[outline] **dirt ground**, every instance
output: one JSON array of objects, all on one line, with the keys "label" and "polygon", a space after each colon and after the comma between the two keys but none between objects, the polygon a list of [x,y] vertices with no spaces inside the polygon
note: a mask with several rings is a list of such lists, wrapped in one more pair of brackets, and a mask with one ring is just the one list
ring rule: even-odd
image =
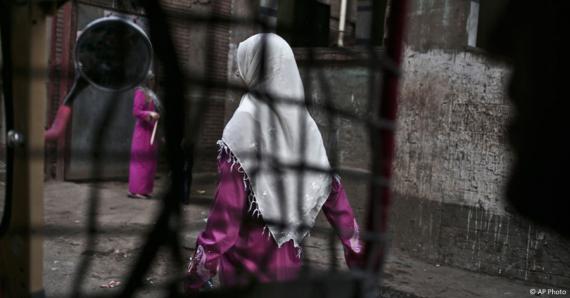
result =
[{"label": "dirt ground", "polygon": [[[116,293],[123,285],[107,287],[117,282],[124,283],[149,230],[156,218],[160,205],[160,200],[134,200],[126,197],[126,182],[78,183],[47,181],[45,192],[45,226],[46,236],[44,244],[44,281],[47,297],[67,297],[77,280],[78,264],[87,258],[90,262],[81,283],[83,292],[91,295]],[[412,258],[398,251],[390,251],[383,277],[382,297],[460,297],[464,298],[479,297],[532,297],[529,290],[549,287],[540,286],[441,266],[434,266]],[[137,297],[163,297],[160,284],[173,277],[183,265],[173,262],[167,250],[163,250],[152,262],[152,268],[145,280],[146,288],[139,292]],[[198,228],[186,229],[181,233],[184,257],[189,257],[192,253],[196,237],[207,218],[207,206],[184,206],[184,223]],[[321,235],[313,235],[306,241],[304,253],[311,267],[323,269],[328,268],[333,260],[330,256],[328,237]],[[86,247],[87,210],[94,197],[98,197],[97,220],[99,228],[94,247]],[[212,198],[213,183],[199,183],[193,187],[193,195]],[[336,243],[337,261],[341,269],[346,269],[340,248]],[[157,179],[158,193],[164,189],[165,179]],[[321,218],[316,225],[326,227],[327,223]],[[550,297],[570,297],[568,294]]]}]

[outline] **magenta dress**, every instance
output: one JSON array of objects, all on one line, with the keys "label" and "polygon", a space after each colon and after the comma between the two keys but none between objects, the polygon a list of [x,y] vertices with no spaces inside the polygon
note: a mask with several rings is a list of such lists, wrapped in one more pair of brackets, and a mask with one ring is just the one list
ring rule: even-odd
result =
[{"label": "magenta dress", "polygon": [[[196,291],[219,271],[219,278],[222,286],[234,286],[246,284],[254,279],[260,282],[283,281],[295,278],[301,267],[300,249],[294,247],[292,240],[279,247],[268,233],[262,218],[252,215],[248,198],[248,186],[244,182],[244,174],[239,170],[239,164],[233,165],[223,151],[218,160],[219,180],[214,202],[209,214],[206,228],[198,237],[194,256],[188,267],[185,287],[188,292]],[[363,255],[358,226],[342,185],[338,179],[333,179],[331,193],[322,209],[327,219],[335,229],[344,247],[345,259],[350,268],[362,265]]]},{"label": "magenta dress", "polygon": [[133,114],[136,119],[131,145],[131,149],[129,175],[129,193],[147,195],[152,194],[157,164],[157,142],[155,141],[153,145],[150,144],[151,136],[156,120],[149,120],[148,116],[150,112],[155,112],[155,106],[152,100],[146,98],[146,94],[142,88],[137,88],[134,95]]}]

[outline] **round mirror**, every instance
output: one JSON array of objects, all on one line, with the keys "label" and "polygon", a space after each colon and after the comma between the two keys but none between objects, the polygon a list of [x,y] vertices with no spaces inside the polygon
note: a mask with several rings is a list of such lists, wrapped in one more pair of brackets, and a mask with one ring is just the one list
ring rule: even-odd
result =
[{"label": "round mirror", "polygon": [[111,91],[123,91],[134,87],[145,79],[152,63],[152,47],[149,39],[141,28],[128,20],[116,17],[106,17],[94,21],[85,27],[78,39],[75,49],[75,62],[82,77],[98,88]]}]

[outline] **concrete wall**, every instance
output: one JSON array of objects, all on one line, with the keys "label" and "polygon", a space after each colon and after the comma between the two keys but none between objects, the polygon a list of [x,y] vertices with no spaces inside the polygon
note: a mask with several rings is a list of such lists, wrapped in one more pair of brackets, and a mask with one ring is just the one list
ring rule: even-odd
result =
[{"label": "concrete wall", "polygon": [[394,247],[435,264],[445,264],[470,270],[561,286],[570,283],[570,265],[567,261],[570,257],[570,242],[510,212],[503,199],[504,186],[509,173],[511,156],[507,145],[505,127],[510,117],[510,106],[504,95],[510,73],[506,66],[492,61],[478,52],[467,48],[470,37],[473,44],[473,6],[469,1],[415,0],[410,18],[410,25],[404,65],[405,71],[400,100],[397,156],[395,164],[394,191],[395,195],[391,223]]},{"label": "concrete wall", "polygon": [[[510,107],[504,96],[504,89],[510,73],[504,65],[493,62],[481,55],[459,50],[433,50],[419,51],[410,46],[406,49],[405,70],[401,91],[395,172],[393,180],[394,198],[390,216],[392,247],[434,264],[446,265],[485,273],[560,286],[570,282],[569,264],[563,260],[570,258],[570,244],[556,235],[510,212],[503,202],[503,188],[508,174],[511,157],[505,141],[505,125],[510,116]],[[368,73],[365,67],[345,65],[341,60],[336,65],[327,53],[335,50],[316,49],[316,59],[328,61],[310,71],[304,67],[302,49],[296,49],[297,57],[309,101],[318,105],[329,101],[336,107],[363,118],[369,110]],[[335,120],[331,127],[327,112],[314,107],[310,109],[323,134],[330,158],[336,161],[339,168],[367,174],[370,164],[369,133],[361,121],[342,117]],[[350,201],[362,220],[366,206],[368,183],[357,176],[345,174],[343,178]]]},{"label": "concrete wall", "polygon": [[[364,119],[367,119],[374,103],[369,96],[369,72],[367,68],[353,64],[336,50],[319,48],[314,50],[314,57],[316,61],[328,61],[318,66],[310,66],[306,64],[306,49],[295,49],[298,63],[306,92],[305,94],[309,109],[321,132],[331,165],[339,170],[352,207],[356,211],[359,222],[364,225],[364,213],[368,196],[369,184],[368,178],[370,163],[370,132]],[[338,110],[347,111],[351,116],[333,115],[326,110],[326,106],[331,106]]]},{"label": "concrete wall", "polygon": [[411,3],[411,12],[409,16],[408,39],[409,44],[419,51],[425,51],[433,49],[460,49],[467,45],[468,33],[466,29],[470,10],[470,1],[464,0],[460,1],[446,0],[413,0]]},{"label": "concrete wall", "polygon": [[[253,23],[258,14],[259,0],[232,0],[231,11],[231,17],[247,21],[242,24],[231,26],[230,31],[228,54],[228,81],[233,84],[239,84],[239,79],[235,74],[237,70],[237,66],[235,58],[237,47],[240,43],[252,35],[261,32],[261,29]],[[230,119],[238,105],[241,98],[241,92],[229,90],[226,95],[225,106],[225,123]]]},{"label": "concrete wall", "polygon": [[400,104],[397,156],[395,165],[394,190],[395,195],[392,215],[393,245],[413,255],[437,264],[444,264],[481,272],[558,285],[570,283],[569,264],[559,261],[570,256],[570,243],[510,212],[503,199],[503,190],[508,174],[511,158],[505,139],[505,126],[510,116],[510,106],[503,95],[509,73],[506,67],[473,53],[461,51],[429,50],[421,53],[410,46],[406,52],[405,73]]},{"label": "concrete wall", "polygon": [[394,191],[428,199],[479,207],[504,215],[504,207],[502,203],[502,192],[503,184],[508,172],[510,158],[505,140],[505,123],[509,116],[509,106],[504,97],[504,87],[508,77],[507,69],[503,66],[491,63],[483,57],[466,52],[447,52],[440,50],[431,50],[423,53],[408,47],[405,58],[405,77],[403,82],[399,113],[398,156],[396,163],[397,174],[394,187]]}]

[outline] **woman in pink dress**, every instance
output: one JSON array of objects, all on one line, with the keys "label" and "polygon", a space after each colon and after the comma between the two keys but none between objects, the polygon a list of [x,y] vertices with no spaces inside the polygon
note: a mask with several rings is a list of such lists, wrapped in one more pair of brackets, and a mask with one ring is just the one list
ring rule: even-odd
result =
[{"label": "woman in pink dress", "polygon": [[150,142],[159,117],[158,109],[159,105],[158,99],[156,95],[152,90],[155,84],[154,75],[150,72],[145,86],[136,87],[133,106],[133,115],[136,119],[131,146],[131,156],[129,172],[129,189],[128,196],[132,198],[149,198],[152,194],[157,164],[157,142]]},{"label": "woman in pink dress", "polygon": [[[257,34],[240,43],[237,52],[238,74],[248,90],[242,98],[239,106],[226,126],[219,142],[218,168],[219,178],[215,199],[210,211],[206,227],[197,239],[195,253],[188,266],[185,287],[187,292],[194,293],[204,286],[219,271],[221,284],[225,286],[243,285],[253,280],[261,282],[284,281],[295,278],[301,267],[300,245],[314,224],[321,209],[336,231],[344,247],[345,259],[349,267],[362,266],[362,250],[358,226],[339,177],[333,175],[318,127],[305,106],[304,90],[292,50],[285,40],[274,34]],[[299,169],[303,163],[307,168]]]}]

